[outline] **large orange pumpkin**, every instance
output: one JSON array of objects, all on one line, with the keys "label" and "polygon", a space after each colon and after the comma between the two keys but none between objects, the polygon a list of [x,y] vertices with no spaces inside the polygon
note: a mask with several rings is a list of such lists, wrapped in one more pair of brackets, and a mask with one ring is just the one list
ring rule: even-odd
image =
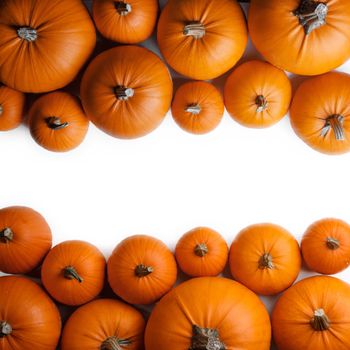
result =
[{"label": "large orange pumpkin", "polygon": [[228,350],[233,349],[256,350],[270,350],[271,333],[269,316],[263,304],[255,294],[240,284],[231,280],[215,277],[202,277],[200,278],[192,279],[178,286],[164,297],[156,306],[152,313],[146,326],[145,341],[146,350],[183,350],[187,349],[194,350]]},{"label": "large orange pumpkin", "polygon": [[0,84],[0,131],[6,131],[11,130],[19,126],[22,120],[23,116],[23,112],[25,100],[25,95],[20,92]]},{"label": "large orange pumpkin", "polygon": [[302,253],[305,263],[310,269],[319,273],[328,274],[335,274],[343,270],[349,266],[350,262],[350,225],[340,219],[328,218],[314,222],[306,231],[302,239],[301,245]]},{"label": "large orange pumpkin", "polygon": [[241,231],[236,237],[231,246],[229,260],[231,272],[235,279],[256,293],[264,295],[273,295],[281,292],[292,285],[299,273],[301,268],[301,256],[298,243],[294,237],[287,231],[281,227],[273,224],[258,224],[249,226]]},{"label": "large orange pumpkin", "polygon": [[274,338],[279,350],[295,350],[299,349],[322,350],[346,350],[350,349],[350,323],[348,314],[350,309],[350,286],[346,283],[336,278],[325,276],[317,276],[302,280],[293,286],[284,293],[277,302],[272,314],[272,325]]},{"label": "large orange pumpkin", "polygon": [[172,82],[170,74],[167,68],[160,58],[150,51],[144,48],[136,46],[120,46],[104,52],[98,56],[91,62],[84,75],[81,86],[81,96],[84,108],[88,116],[96,126],[113,136],[123,138],[133,138],[142,136],[152,131],[160,124],[169,108],[172,97]]},{"label": "large orange pumpkin", "polygon": [[98,349],[105,350],[120,350],[124,349],[133,350],[143,350],[143,338],[145,322],[141,313],[134,308],[120,301],[109,299],[99,299],[91,302],[77,309],[70,317],[66,323],[63,331],[62,340],[62,350],[94,350]]},{"label": "large orange pumpkin", "polygon": [[221,75],[233,67],[243,54],[247,43],[247,29],[244,15],[240,6],[236,0],[196,0],[177,0],[168,2],[162,12],[159,20],[157,38],[160,49],[164,57],[171,67],[180,73],[193,79],[204,80],[212,79]]},{"label": "large orange pumpkin", "polygon": [[263,61],[253,60],[244,63],[233,71],[226,81],[224,93],[225,105],[229,113],[236,121],[245,126],[255,128],[262,128],[271,126],[278,122],[287,114],[291,100],[292,94],[291,84],[286,74],[281,70]]},{"label": "large orange pumpkin", "polygon": [[89,243],[82,241],[65,241],[55,246],[46,257],[43,263],[41,274],[43,285],[52,297],[63,304],[70,305],[80,305],[90,301],[96,297],[101,291],[104,285],[105,267],[105,259],[102,253],[96,247]]},{"label": "large orange pumpkin", "polygon": [[328,154],[341,154],[350,151],[350,105],[348,102],[350,99],[350,76],[344,73],[336,72],[332,72],[317,77],[311,78],[303,82],[298,88],[294,96],[291,106],[290,117],[292,126],[297,135],[306,143],[311,147],[318,151]]},{"label": "large orange pumpkin", "polygon": [[1,209],[0,212],[0,271],[7,273],[17,273],[22,274],[30,272],[39,266],[43,259],[50,249],[52,244],[52,236],[50,228],[44,218],[39,213],[28,207],[14,206]]},{"label": "large orange pumpkin", "polygon": [[93,17],[97,27],[101,34],[108,39],[122,43],[127,43],[131,44],[143,41],[150,37],[154,29],[156,23],[158,10],[158,0],[124,0],[120,1],[112,0],[93,0]]},{"label": "large orange pumpkin", "polygon": [[350,54],[350,2],[342,0],[268,0],[251,0],[248,22],[249,30],[253,43],[257,49],[269,62],[278,67],[300,75],[315,75],[327,72],[339,66],[346,61]]},{"label": "large orange pumpkin", "polygon": [[95,29],[88,12],[81,0],[1,0],[0,5],[0,81],[11,87],[24,92],[42,92],[54,90],[62,87],[71,82],[94,49],[96,38]]},{"label": "large orange pumpkin", "polygon": [[35,283],[26,278],[20,277],[9,276],[0,278],[0,350],[25,350],[29,349],[42,350],[56,350],[61,330],[61,322],[60,315],[56,306],[43,290]]},{"label": "large orange pumpkin", "polygon": [[80,103],[76,97],[64,92],[54,92],[38,98],[32,106],[29,113],[29,124],[31,135],[38,144],[51,151],[62,152],[68,151],[77,147],[84,139],[88,129],[89,121],[85,115]]},{"label": "large orange pumpkin", "polygon": [[171,289],[175,282],[177,277],[177,268],[174,256],[164,243],[157,239],[149,236],[141,235],[136,235],[128,238],[119,243],[108,260],[108,280],[111,287],[116,294],[129,303],[136,304],[150,304],[156,301]]}]

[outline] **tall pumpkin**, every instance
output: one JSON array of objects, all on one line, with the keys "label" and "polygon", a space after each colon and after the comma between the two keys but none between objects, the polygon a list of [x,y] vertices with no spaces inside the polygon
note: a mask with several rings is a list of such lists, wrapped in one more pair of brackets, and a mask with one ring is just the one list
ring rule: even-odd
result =
[{"label": "tall pumpkin", "polygon": [[204,80],[212,79],[221,75],[234,66],[244,53],[248,38],[245,18],[241,8],[236,0],[186,0],[169,1],[161,13],[158,25],[157,38],[160,49],[165,59],[171,67],[179,73],[193,79]]},{"label": "tall pumpkin", "polygon": [[296,74],[305,75],[315,75],[327,72],[339,66],[346,61],[350,54],[350,2],[341,0],[268,0],[251,0],[248,20],[249,30],[253,43],[257,49],[269,62],[278,67]]},{"label": "tall pumpkin", "polygon": [[71,82],[94,49],[96,38],[95,29],[88,12],[81,0],[1,0],[0,5],[0,81],[13,88],[21,91],[34,93],[50,91],[61,88]]}]

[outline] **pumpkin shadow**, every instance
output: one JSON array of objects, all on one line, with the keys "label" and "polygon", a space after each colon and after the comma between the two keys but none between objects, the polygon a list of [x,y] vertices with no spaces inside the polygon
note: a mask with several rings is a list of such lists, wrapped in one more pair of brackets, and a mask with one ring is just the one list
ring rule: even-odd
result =
[{"label": "pumpkin shadow", "polygon": [[301,76],[293,74],[292,73],[289,77],[292,87],[293,96],[298,88],[301,84],[302,83],[308,79],[310,77],[305,76]]}]

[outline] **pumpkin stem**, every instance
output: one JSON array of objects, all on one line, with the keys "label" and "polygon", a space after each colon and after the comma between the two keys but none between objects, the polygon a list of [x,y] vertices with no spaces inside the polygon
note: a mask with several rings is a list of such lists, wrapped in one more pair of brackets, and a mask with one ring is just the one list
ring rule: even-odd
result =
[{"label": "pumpkin stem", "polygon": [[8,323],[5,321],[0,321],[0,338],[10,335],[12,332],[12,326]]},{"label": "pumpkin stem", "polygon": [[221,342],[219,337],[219,333],[217,329],[203,328],[193,324],[192,331],[192,342],[191,346],[188,350],[226,350],[225,345]]},{"label": "pumpkin stem", "polygon": [[267,109],[268,105],[268,102],[266,98],[262,95],[258,95],[256,98],[255,103],[257,106],[257,113],[263,112],[263,111]]},{"label": "pumpkin stem", "polygon": [[261,257],[259,261],[259,269],[273,269],[275,267],[273,263],[273,259],[271,255],[268,253],[264,253]]},{"label": "pumpkin stem", "polygon": [[73,266],[68,266],[63,269],[64,274],[64,277],[67,279],[73,280],[74,279],[81,283],[83,282],[83,278],[81,278],[76,270]]},{"label": "pumpkin stem", "polygon": [[131,97],[133,97],[135,92],[134,89],[125,87],[123,86],[116,86],[114,90],[116,95],[119,101],[120,100],[127,100]]},{"label": "pumpkin stem", "polygon": [[28,27],[22,27],[17,30],[17,33],[20,38],[25,40],[29,42],[34,42],[37,38],[38,37],[37,32],[35,29]]},{"label": "pumpkin stem", "polygon": [[2,115],[3,111],[3,107],[4,106],[0,105],[0,117]]},{"label": "pumpkin stem", "polygon": [[12,230],[9,228],[4,228],[4,229],[0,231],[0,242],[4,243],[8,243],[8,242],[13,240],[14,235]]},{"label": "pumpkin stem", "polygon": [[299,22],[303,27],[306,35],[308,35],[314,30],[326,24],[326,19],[328,12],[328,8],[327,4],[312,0],[301,0],[299,7],[294,11],[294,15],[299,19]]},{"label": "pumpkin stem", "polygon": [[135,269],[135,275],[138,277],[144,277],[150,274],[154,271],[153,267],[149,266],[146,266],[142,264],[138,265],[137,265]]},{"label": "pumpkin stem", "polygon": [[199,115],[201,111],[201,108],[199,104],[192,104],[188,106],[187,106],[185,110],[185,111],[190,113],[194,115]]},{"label": "pumpkin stem", "polygon": [[115,4],[116,9],[119,14],[119,15],[124,16],[128,15],[132,10],[132,9],[131,5],[122,1],[117,1]]},{"label": "pumpkin stem", "polygon": [[332,250],[336,250],[340,248],[340,244],[339,240],[331,237],[328,237],[326,243],[328,248]]},{"label": "pumpkin stem", "polygon": [[329,329],[330,327],[330,321],[325,312],[323,309],[316,309],[314,313],[314,317],[310,320],[311,325],[315,331],[325,331]]},{"label": "pumpkin stem", "polygon": [[341,141],[345,140],[344,130],[343,126],[344,122],[344,118],[343,116],[338,114],[335,114],[328,117],[324,126],[321,131],[321,136],[325,137],[328,133],[332,128],[334,133],[337,141]]},{"label": "pumpkin stem", "polygon": [[67,122],[62,123],[60,118],[58,117],[53,116],[45,119],[46,122],[49,128],[53,130],[57,130],[65,128],[70,124]]},{"label": "pumpkin stem", "polygon": [[192,36],[196,39],[200,39],[203,38],[206,32],[205,26],[202,23],[198,22],[192,22],[184,26],[183,33],[186,36]]},{"label": "pumpkin stem", "polygon": [[131,345],[132,342],[131,341],[127,339],[123,340],[124,339],[119,339],[115,336],[114,336],[107,338],[101,345],[100,350],[122,350],[122,345]]},{"label": "pumpkin stem", "polygon": [[204,257],[208,252],[208,248],[206,244],[204,243],[199,243],[201,244],[197,244],[194,249],[195,254],[200,257]]}]

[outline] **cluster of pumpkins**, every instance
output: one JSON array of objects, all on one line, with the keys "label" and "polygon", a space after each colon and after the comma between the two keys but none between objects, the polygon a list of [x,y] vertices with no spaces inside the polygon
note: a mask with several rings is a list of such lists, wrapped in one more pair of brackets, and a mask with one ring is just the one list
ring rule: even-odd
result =
[{"label": "cluster of pumpkins", "polygon": [[[267,223],[251,225],[238,234],[229,249],[225,240],[218,232],[206,227],[198,227],[184,234],[177,243],[174,254],[163,242],[150,236],[138,235],[126,238],[115,247],[106,264],[104,255],[93,245],[84,241],[64,241],[51,248],[52,238],[50,227],[42,216],[31,208],[17,206],[0,209],[0,271],[12,274],[27,274],[39,268],[43,288],[27,277],[15,276],[0,276],[0,350],[24,349],[55,350],[61,336],[61,350],[120,350],[124,349],[143,350],[226,350],[233,349],[258,350],[270,350],[271,331],[279,350],[313,349],[322,350],[345,350],[350,348],[349,316],[350,302],[350,285],[336,278],[328,276],[309,277],[294,284],[301,270],[302,258],[309,269],[322,274],[334,274],[347,268],[350,263],[350,224],[338,219],[322,219],[309,226],[302,239],[301,250],[297,241],[288,231],[277,225]],[[271,320],[265,307],[257,295],[276,295],[282,293],[273,310]],[[67,320],[62,331],[60,314],[53,300],[64,305],[77,307]],[[105,274],[113,291],[120,299],[103,298]],[[155,304],[147,322],[135,306]],[[190,278],[173,288],[178,278],[178,267]],[[218,276],[224,271],[227,264],[235,280]]]},{"label": "cluster of pumpkins", "polygon": [[[80,87],[81,106],[79,99],[66,92],[56,91],[40,96],[28,110],[28,124],[33,138],[42,146],[52,151],[67,151],[79,146],[87,132],[89,121],[110,135],[121,138],[136,138],[151,132],[161,123],[170,107],[175,120],[183,129],[196,134],[208,133],[218,125],[223,115],[225,105],[230,115],[242,125],[257,128],[268,127],[279,121],[290,110],[291,123],[297,134],[314,149],[329,154],[340,154],[350,150],[349,106],[350,90],[350,76],[336,72],[327,73],[344,63],[350,57],[350,5],[344,0],[321,1],[311,0],[251,0],[249,9],[248,26],[242,9],[236,0],[169,0],[158,18],[159,6],[157,0],[93,0],[92,19],[81,0],[2,0],[0,5],[0,81],[4,84],[0,89],[0,130],[8,130],[20,125],[24,114],[24,93],[42,93],[60,89],[72,82],[92,54],[96,43],[95,24],[101,35],[109,40],[125,44],[102,52],[90,61],[83,75]],[[223,97],[216,87],[205,81],[221,76],[235,66],[244,53],[248,39],[248,27],[253,44],[266,61],[249,61],[234,69],[227,79]],[[195,81],[187,82],[176,91],[174,98],[172,78],[166,65],[155,53],[134,44],[144,41],[151,35],[156,26],[159,49],[166,63],[178,73]],[[320,75],[303,81],[292,98],[291,84],[284,70],[301,75]]]}]

